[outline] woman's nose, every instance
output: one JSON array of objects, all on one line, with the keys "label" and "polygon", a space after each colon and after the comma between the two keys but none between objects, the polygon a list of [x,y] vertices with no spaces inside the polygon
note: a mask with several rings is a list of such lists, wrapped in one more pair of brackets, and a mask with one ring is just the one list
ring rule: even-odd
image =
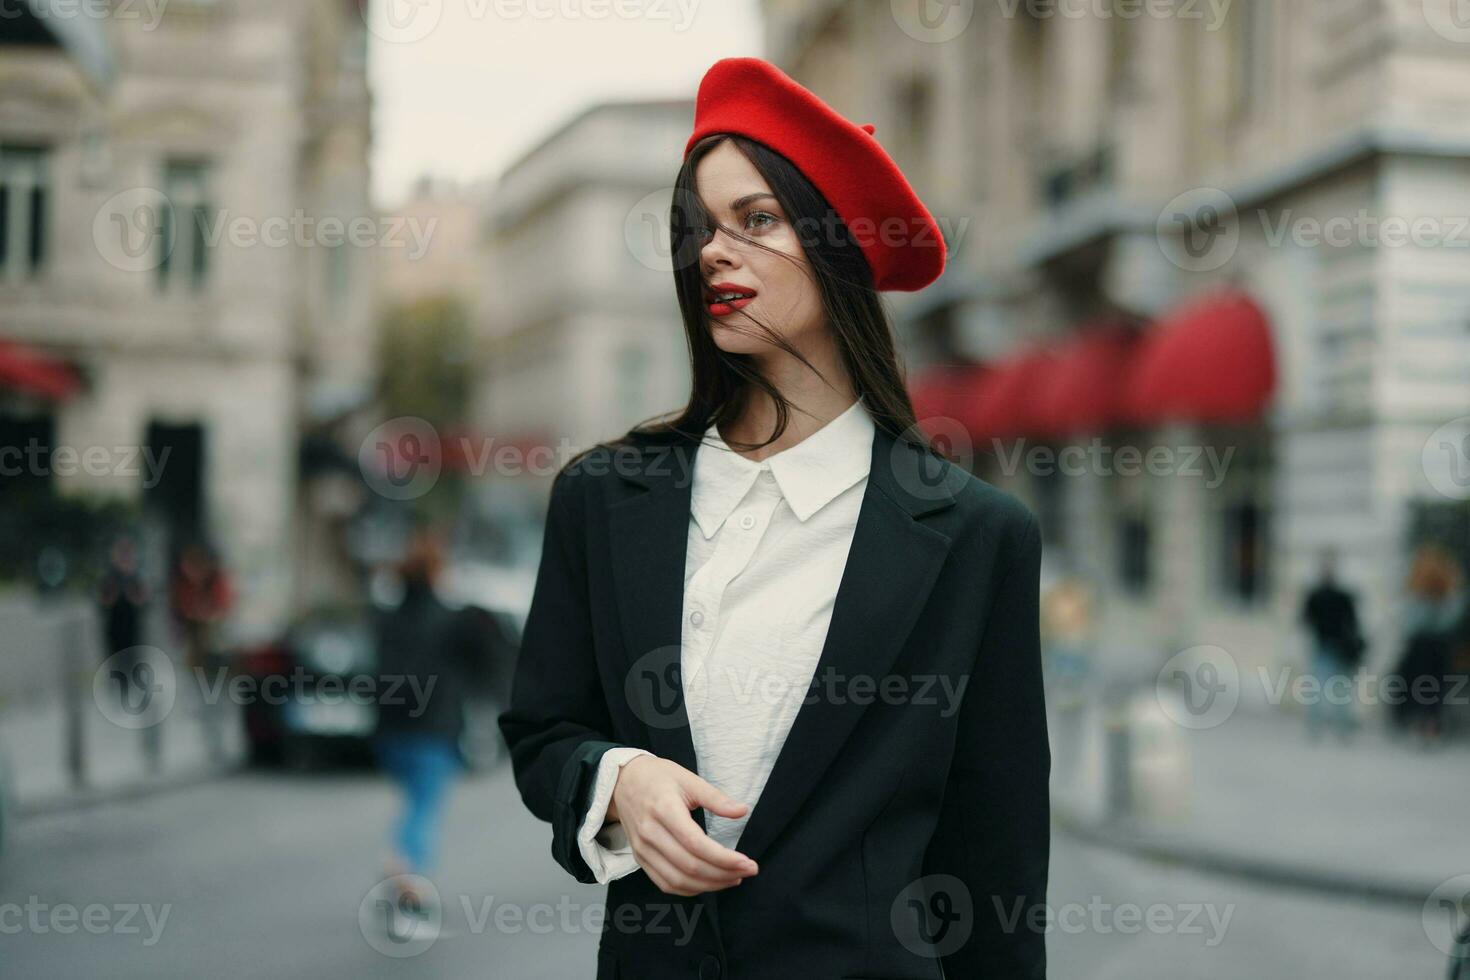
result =
[{"label": "woman's nose", "polygon": [[721,229],[717,229],[701,249],[701,261],[707,271],[717,266],[728,267],[740,265],[737,250],[731,246],[731,237]]}]

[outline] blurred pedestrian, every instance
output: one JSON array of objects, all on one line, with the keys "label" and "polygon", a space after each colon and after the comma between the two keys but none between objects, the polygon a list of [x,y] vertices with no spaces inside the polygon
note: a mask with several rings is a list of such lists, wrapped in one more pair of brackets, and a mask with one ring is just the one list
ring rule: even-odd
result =
[{"label": "blurred pedestrian", "polygon": [[204,541],[195,539],[189,542],[181,549],[170,576],[170,603],[175,625],[183,641],[185,661],[188,666],[204,669],[215,650],[217,631],[233,606],[233,588],[230,577],[212,548]]},{"label": "blurred pedestrian", "polygon": [[1054,585],[1042,594],[1040,623],[1044,669],[1047,682],[1047,702],[1057,715],[1057,769],[1063,777],[1075,774],[1081,753],[1084,717],[1091,674],[1094,619],[1092,593],[1085,579],[1073,569],[1064,570]]},{"label": "blurred pedestrian", "polygon": [[1396,669],[1403,696],[1396,706],[1395,719],[1399,728],[1419,738],[1426,747],[1438,743],[1442,735],[1442,709],[1452,646],[1465,612],[1466,599],[1461,569],[1453,557],[1439,545],[1427,544],[1419,548],[1413,560],[1407,585],[1407,598],[1404,615],[1405,646]]},{"label": "blurred pedestrian", "polygon": [[150,597],[150,591],[141,573],[141,563],[137,543],[130,535],[122,535],[115,540],[109,550],[107,566],[98,586],[97,599],[103,631],[104,659],[122,654],[114,664],[113,676],[118,680],[120,697],[127,701],[138,662],[136,651],[141,642],[143,620]]},{"label": "blurred pedestrian", "polygon": [[[202,539],[188,541],[180,552],[170,576],[170,603],[176,631],[182,641],[185,666],[192,672],[204,672],[217,653],[218,631],[233,606],[234,592],[231,580],[213,548]],[[199,720],[209,758],[216,763],[223,762],[225,757],[222,709],[219,704],[209,702],[204,693],[212,688],[202,682],[198,687],[202,698],[199,708]]]},{"label": "blurred pedestrian", "polygon": [[1314,737],[1320,736],[1325,728],[1332,726],[1345,739],[1357,730],[1359,723],[1355,709],[1355,678],[1366,648],[1358,618],[1356,597],[1337,582],[1337,558],[1335,549],[1327,548],[1321,553],[1318,581],[1306,596],[1301,608],[1301,619],[1310,633],[1310,673],[1318,683],[1314,700],[1308,705],[1306,715],[1308,732]]},{"label": "blurred pedestrian", "polygon": [[445,560],[441,534],[431,527],[420,527],[410,538],[400,568],[403,584],[402,598],[396,607],[379,615],[377,634],[379,685],[378,721],[374,747],[380,765],[403,793],[403,810],[392,836],[388,876],[395,880],[401,902],[410,907],[422,907],[422,896],[405,875],[427,876],[436,864],[445,806],[453,785],[463,768],[460,741],[464,724],[464,680],[477,654],[467,614],[449,608],[434,591]]}]

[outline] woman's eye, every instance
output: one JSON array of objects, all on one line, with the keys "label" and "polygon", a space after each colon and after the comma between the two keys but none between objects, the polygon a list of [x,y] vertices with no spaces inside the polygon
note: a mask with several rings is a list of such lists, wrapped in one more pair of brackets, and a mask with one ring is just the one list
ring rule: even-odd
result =
[{"label": "woman's eye", "polygon": [[765,211],[753,211],[746,216],[746,227],[764,227],[779,220],[775,215]]}]

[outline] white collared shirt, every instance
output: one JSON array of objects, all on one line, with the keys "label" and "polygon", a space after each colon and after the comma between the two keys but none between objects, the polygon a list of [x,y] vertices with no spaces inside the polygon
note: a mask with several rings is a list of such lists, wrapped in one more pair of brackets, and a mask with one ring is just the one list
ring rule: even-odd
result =
[{"label": "white collared shirt", "polygon": [[[700,777],[748,807],[744,818],[730,819],[706,811],[709,836],[733,849],[768,778],[814,674],[830,622],[836,592],[845,566],[869,474],[875,426],[860,397],[847,410],[801,441],[757,463],[730,449],[712,424],[695,457],[686,561],[680,673]],[[578,832],[579,850],[602,884],[633,872],[639,866],[620,824],[602,825],[620,767],[646,750],[620,746],[602,755],[587,815]]]}]

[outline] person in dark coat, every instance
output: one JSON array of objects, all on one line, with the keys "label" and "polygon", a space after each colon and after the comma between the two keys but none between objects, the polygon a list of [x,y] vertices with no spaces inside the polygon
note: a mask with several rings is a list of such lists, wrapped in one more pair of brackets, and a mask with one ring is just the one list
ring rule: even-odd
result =
[{"label": "person in dark coat", "polygon": [[1442,705],[1447,688],[1451,657],[1466,607],[1463,574],[1456,560],[1442,548],[1431,544],[1418,548],[1410,571],[1404,615],[1405,646],[1396,668],[1396,691],[1401,693],[1395,705],[1394,719],[1399,727],[1415,735],[1427,746],[1437,743],[1442,735]]},{"label": "person in dark coat", "polygon": [[[379,763],[404,794],[404,808],[393,835],[389,877],[429,874],[435,864],[445,805],[453,785],[464,767],[459,745],[464,725],[464,685],[475,658],[474,633],[468,616],[445,605],[433,589],[444,561],[441,537],[433,528],[421,528],[411,538],[401,568],[404,590],[400,604],[380,616],[377,627],[379,702],[374,748]],[[406,880],[400,886],[400,894],[415,898],[415,891]]]},{"label": "person in dark coat", "polygon": [[151,595],[148,587],[142,576],[137,544],[131,536],[117,538],[110,550],[108,566],[101,579],[97,595],[103,630],[104,659],[123,653],[122,663],[116,663],[116,675],[125,689],[131,685],[137,661],[136,649],[141,642],[143,621]]},{"label": "person in dark coat", "polygon": [[1306,596],[1300,616],[1310,632],[1312,641],[1311,672],[1318,682],[1314,700],[1308,705],[1307,720],[1309,732],[1315,736],[1326,726],[1333,724],[1344,738],[1359,727],[1354,705],[1353,681],[1365,649],[1358,620],[1355,597],[1337,583],[1335,550],[1328,549],[1322,553],[1319,582]]}]

